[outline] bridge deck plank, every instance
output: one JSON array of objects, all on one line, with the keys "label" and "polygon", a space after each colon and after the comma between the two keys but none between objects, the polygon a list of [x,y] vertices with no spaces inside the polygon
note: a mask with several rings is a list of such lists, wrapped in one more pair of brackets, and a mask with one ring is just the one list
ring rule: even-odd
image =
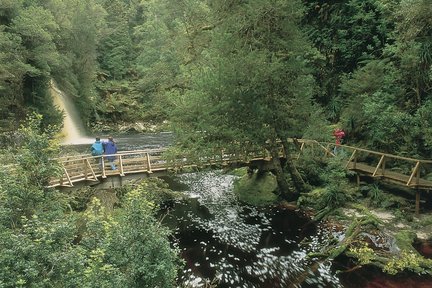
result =
[{"label": "bridge deck plank", "polygon": [[[386,169],[383,175],[379,169],[379,173],[374,176],[376,178],[380,178],[381,180],[385,180],[401,185],[412,188],[425,189],[432,189],[432,181],[420,178],[417,185],[415,177],[408,186],[407,184],[411,176],[397,172]],[[376,168],[376,167],[368,165],[364,163],[357,162],[354,169],[354,163],[350,162],[347,167],[348,169],[370,176],[372,176]]]}]

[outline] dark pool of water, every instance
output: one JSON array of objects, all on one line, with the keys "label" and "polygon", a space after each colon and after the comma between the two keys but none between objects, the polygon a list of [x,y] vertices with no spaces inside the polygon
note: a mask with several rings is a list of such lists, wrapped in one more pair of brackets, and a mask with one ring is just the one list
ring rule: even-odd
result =
[{"label": "dark pool of water", "polygon": [[172,244],[180,249],[185,265],[178,277],[179,286],[187,284],[187,287],[204,287],[212,282],[223,288],[228,287],[300,287],[305,288],[316,287],[379,288],[390,287],[397,288],[432,287],[432,279],[409,274],[390,276],[373,267],[363,267],[347,273],[356,265],[348,259],[338,259],[334,262],[314,260],[307,256],[309,252],[318,252],[330,242],[343,237],[343,232],[329,231],[323,227],[311,225],[308,218],[299,211],[294,211],[280,207],[257,208],[239,203],[232,191],[232,186],[235,176],[222,174],[220,170],[211,172],[184,174],[179,176],[183,189],[187,184],[186,192],[189,198],[171,203],[163,208],[160,214],[165,214],[164,224],[173,229]]},{"label": "dark pool of water", "polygon": [[325,241],[319,241],[323,233],[310,223],[309,219],[302,213],[279,207],[257,208],[238,203],[232,191],[232,184],[235,177],[217,172],[185,174],[180,176],[182,182],[187,183],[190,188],[187,192],[190,197],[166,206],[161,213],[166,213],[163,223],[173,229],[172,243],[180,249],[185,265],[179,276],[179,283],[187,284],[191,287],[203,287],[204,283],[216,282],[218,287],[342,287],[331,270],[332,263],[328,261],[322,262],[314,261],[307,257],[307,252],[317,252]]}]

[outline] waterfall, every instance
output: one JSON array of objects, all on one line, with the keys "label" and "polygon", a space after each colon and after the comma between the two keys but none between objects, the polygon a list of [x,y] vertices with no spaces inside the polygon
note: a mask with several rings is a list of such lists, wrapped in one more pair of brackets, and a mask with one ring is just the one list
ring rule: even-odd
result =
[{"label": "waterfall", "polygon": [[64,115],[63,122],[63,128],[61,132],[62,139],[61,143],[66,145],[69,144],[82,144],[91,143],[94,139],[86,136],[84,126],[79,116],[79,114],[73,103],[57,86],[55,82],[51,79],[50,86],[50,92],[53,98],[54,104],[58,109],[62,110]]}]

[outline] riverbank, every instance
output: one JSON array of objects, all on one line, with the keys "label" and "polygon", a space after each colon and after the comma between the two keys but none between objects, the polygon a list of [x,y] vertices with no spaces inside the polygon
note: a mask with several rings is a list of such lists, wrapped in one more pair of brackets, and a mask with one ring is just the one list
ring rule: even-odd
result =
[{"label": "riverbank", "polygon": [[169,121],[164,121],[160,123],[153,123],[141,121],[129,122],[119,122],[113,123],[98,121],[100,122],[93,123],[90,129],[91,133],[102,133],[125,134],[131,134],[148,133],[152,133],[165,132],[169,131]]},{"label": "riverbank", "polygon": [[[342,255],[348,256],[352,261],[346,270],[357,269],[364,266],[373,266],[377,267],[387,274],[392,275],[409,272],[419,275],[432,275],[431,243],[432,235],[432,211],[425,211],[417,217],[414,216],[414,207],[406,200],[387,192],[381,191],[381,206],[385,200],[392,204],[386,208],[380,207],[379,203],[371,200],[371,195],[366,195],[361,198],[356,198],[344,205],[328,212],[321,222],[328,227],[328,231],[337,231],[341,233],[333,243],[318,253],[312,253],[311,257],[334,259]],[[320,214],[320,211],[314,211],[314,217]],[[310,207],[302,207],[307,210]]]},{"label": "riverbank", "polygon": [[[329,193],[329,187],[317,188],[301,196],[296,203],[277,202],[275,195],[275,178],[268,174],[264,174],[259,177],[255,174],[251,175],[244,174],[235,184],[235,191],[241,201],[254,205],[275,205],[301,211],[308,215],[313,223],[325,226],[330,238],[334,239],[325,247],[308,255],[312,258],[332,260],[343,255],[348,256],[351,260],[347,270],[356,269],[365,265],[377,267],[389,275],[411,272],[420,275],[432,275],[432,211],[426,207],[419,216],[415,217],[415,206],[409,194],[402,196],[389,190],[385,190],[374,184],[364,184],[359,187],[351,184],[347,190],[333,193]],[[327,199],[334,206],[322,205],[323,199]],[[341,193],[345,193],[341,202]],[[334,205],[334,201],[338,201],[339,205]]]}]

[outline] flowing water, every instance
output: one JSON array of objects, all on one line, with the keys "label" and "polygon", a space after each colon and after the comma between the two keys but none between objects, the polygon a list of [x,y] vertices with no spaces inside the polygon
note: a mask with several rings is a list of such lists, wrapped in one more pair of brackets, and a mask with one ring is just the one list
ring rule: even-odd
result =
[{"label": "flowing water", "polygon": [[261,209],[238,203],[232,189],[235,176],[224,174],[218,171],[179,175],[182,183],[189,185],[189,198],[175,203],[165,209],[164,223],[174,230],[173,241],[180,249],[186,265],[179,278],[179,283],[184,283],[194,287],[204,287],[205,283],[216,282],[218,287],[343,287],[331,271],[331,262],[316,262],[307,257],[308,252],[318,251],[325,241],[320,240],[322,231],[313,225],[306,225],[309,221],[307,217],[301,213],[279,207],[263,208]]},{"label": "flowing water", "polygon": [[85,143],[90,143],[93,139],[85,135],[85,129],[83,124],[80,118],[77,110],[70,98],[61,91],[53,80],[51,80],[50,85],[50,90],[55,106],[63,112],[63,127],[61,132],[62,136],[62,144],[69,145]]},{"label": "flowing water", "polygon": [[311,225],[308,217],[301,212],[279,207],[257,208],[239,203],[233,192],[233,182],[237,177],[218,171],[210,171],[178,175],[179,181],[189,188],[184,192],[189,196],[185,199],[167,204],[160,213],[164,216],[163,223],[173,230],[172,244],[180,249],[185,265],[178,278],[179,286],[196,287],[207,287],[212,283],[218,287],[261,287],[265,288],[282,287],[298,287],[307,288],[311,287],[376,288],[421,288],[432,287],[432,279],[405,274],[394,276],[389,276],[372,267],[364,267],[348,273],[355,264],[342,257],[337,261],[322,261],[308,257],[308,253],[317,252],[335,241],[341,241],[345,235],[340,231],[329,231],[328,227]]},{"label": "flowing water", "polygon": [[[173,138],[173,134],[169,132],[161,132],[159,133],[146,133],[130,135],[113,135],[115,141],[119,152],[124,151],[138,150],[145,149],[154,149],[165,148],[169,146]],[[78,154],[90,154],[90,148],[95,139],[90,137],[87,141],[82,141],[82,137],[80,144],[70,145],[62,145],[62,155]],[[107,141],[106,137],[101,136],[101,141]]]}]

